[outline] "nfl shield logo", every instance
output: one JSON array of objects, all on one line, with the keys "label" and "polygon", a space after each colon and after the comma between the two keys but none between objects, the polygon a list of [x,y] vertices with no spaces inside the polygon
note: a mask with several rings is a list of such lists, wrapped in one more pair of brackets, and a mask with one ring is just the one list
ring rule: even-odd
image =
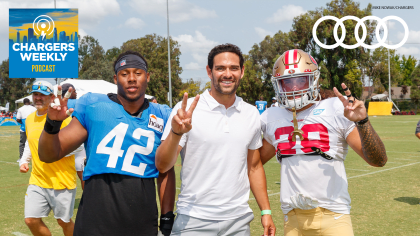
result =
[{"label": "nfl shield logo", "polygon": [[124,61],[121,61],[120,66],[122,66],[126,65],[126,60],[122,60]]}]

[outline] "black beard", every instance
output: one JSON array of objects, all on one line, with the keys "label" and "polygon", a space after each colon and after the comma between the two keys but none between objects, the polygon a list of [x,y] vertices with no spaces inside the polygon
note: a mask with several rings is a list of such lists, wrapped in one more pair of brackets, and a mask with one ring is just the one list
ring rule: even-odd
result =
[{"label": "black beard", "polygon": [[212,77],[213,85],[216,91],[220,93],[220,94],[227,95],[231,95],[236,93],[238,86],[239,88],[239,83],[235,85],[234,89],[230,92],[229,93],[223,92],[221,88],[214,77],[212,73]]},{"label": "black beard", "polygon": [[117,94],[123,98],[127,101],[130,102],[134,102],[138,101],[141,97],[141,94],[134,98],[128,98],[127,94],[126,94],[124,89],[121,84],[118,83],[118,79],[117,81],[117,85],[118,91],[117,89]]}]

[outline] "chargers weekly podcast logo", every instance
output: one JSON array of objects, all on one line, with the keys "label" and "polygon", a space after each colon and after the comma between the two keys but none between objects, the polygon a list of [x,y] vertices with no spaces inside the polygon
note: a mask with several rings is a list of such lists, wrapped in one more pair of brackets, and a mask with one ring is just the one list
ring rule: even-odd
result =
[{"label": "chargers weekly podcast logo", "polygon": [[78,78],[78,9],[9,9],[9,74],[10,78]]}]

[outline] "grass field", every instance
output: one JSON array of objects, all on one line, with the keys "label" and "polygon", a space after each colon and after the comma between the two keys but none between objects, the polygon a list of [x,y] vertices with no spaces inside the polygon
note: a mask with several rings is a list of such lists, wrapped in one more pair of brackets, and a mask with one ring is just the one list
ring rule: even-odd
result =
[{"label": "grass field", "polygon": [[[351,214],[355,235],[405,235],[420,235],[420,140],[414,136],[414,130],[420,116],[394,116],[392,117],[371,117],[371,122],[386,146],[388,158],[388,163],[382,168],[371,167],[351,150],[348,155],[345,164],[348,178],[350,195],[352,199],[352,207]],[[22,236],[31,234],[24,222],[24,198],[30,174],[19,174],[17,161],[18,157],[19,131],[18,127],[0,127],[0,235],[15,235]],[[277,235],[283,235],[283,215],[280,208],[279,197],[280,165],[273,159],[264,166],[267,175],[268,189],[274,220],[277,227]],[[263,231],[260,222],[259,209],[251,194],[249,203],[255,214],[255,218],[251,225],[253,236],[262,235]],[[54,235],[63,235],[51,212],[49,217],[44,220]],[[82,193],[79,182],[73,219],[74,220]],[[181,166],[179,160],[176,166],[177,186],[180,187],[179,174]]]}]

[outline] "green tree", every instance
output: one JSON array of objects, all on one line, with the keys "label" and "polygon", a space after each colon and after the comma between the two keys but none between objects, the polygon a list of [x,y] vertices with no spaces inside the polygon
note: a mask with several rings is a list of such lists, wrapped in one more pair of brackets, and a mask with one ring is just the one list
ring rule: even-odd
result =
[{"label": "green tree", "polygon": [[[255,81],[258,85],[255,89],[255,93],[251,92],[249,89],[241,96],[245,101],[252,102],[259,99],[259,96],[263,96],[265,100],[270,100],[275,94],[271,81],[273,67],[277,58],[284,52],[291,49],[296,48],[295,44],[292,42],[290,33],[279,31],[272,37],[266,35],[265,39],[258,44],[254,44],[251,50],[250,50],[246,61],[250,61],[250,63],[246,63],[245,70],[246,74],[248,70],[252,70],[246,75],[248,80],[252,77],[261,81],[263,87],[259,87],[259,82]],[[246,88],[245,83],[243,88]],[[252,83],[252,80],[248,81]],[[240,91],[242,91],[242,87]]]},{"label": "green tree", "polygon": [[30,91],[31,87],[35,80],[35,78],[9,78],[9,59],[2,61],[0,68],[0,104],[5,105],[8,101],[10,106],[9,110],[12,111],[16,109],[14,101],[28,95]]},{"label": "green tree", "polygon": [[182,84],[182,88],[179,93],[178,96],[178,97],[182,97],[183,96],[185,92],[187,92],[189,97],[194,97],[197,95],[202,93],[204,91],[200,89],[201,87],[201,81],[195,81],[191,78],[184,83]]},{"label": "green tree", "polygon": [[104,80],[113,83],[114,79],[113,78],[114,73],[113,66],[113,62],[109,61],[107,56],[102,46],[100,46],[97,40],[90,36],[86,36],[81,39],[79,50],[79,78],[89,80]]},{"label": "green tree", "polygon": [[79,63],[79,72],[83,64],[84,58],[88,55],[92,54],[92,50],[97,46],[99,46],[99,41],[96,39],[90,36],[87,35],[83,37],[79,37],[78,51]]},{"label": "green tree", "polygon": [[263,90],[263,83],[255,68],[255,67],[249,59],[249,56],[245,55],[244,57],[245,61],[244,65],[245,69],[243,78],[241,80],[236,94],[240,97],[242,97],[245,101],[249,103],[254,104],[254,102],[258,100],[261,95],[265,94]]},{"label": "green tree", "polygon": [[112,48],[107,50],[106,53],[106,59],[111,62],[114,62],[118,56],[121,52],[121,49],[116,47],[114,47]]},{"label": "green tree", "polygon": [[408,58],[403,55],[400,61],[400,67],[401,79],[398,84],[399,86],[406,85],[411,86],[412,84],[411,75],[416,67],[417,61],[413,56],[409,55]]},{"label": "green tree", "polygon": [[[146,93],[155,96],[158,101],[165,101],[167,104],[167,94],[169,89],[168,68],[168,46],[167,38],[162,37],[155,34],[147,35],[141,38],[129,40],[121,45],[121,53],[129,50],[138,52],[144,56],[148,63],[148,72],[150,72],[150,80]],[[179,76],[182,72],[182,68],[180,65],[180,57],[181,53],[179,44],[171,38],[170,40],[171,60],[171,80],[173,99],[173,104],[175,104],[182,99],[178,96],[182,87],[182,82]]]},{"label": "green tree", "polygon": [[412,83],[410,96],[411,100],[412,103],[415,104],[415,111],[417,115],[417,110],[418,106],[420,103],[420,63],[413,71],[410,77],[411,77],[411,81]]}]

